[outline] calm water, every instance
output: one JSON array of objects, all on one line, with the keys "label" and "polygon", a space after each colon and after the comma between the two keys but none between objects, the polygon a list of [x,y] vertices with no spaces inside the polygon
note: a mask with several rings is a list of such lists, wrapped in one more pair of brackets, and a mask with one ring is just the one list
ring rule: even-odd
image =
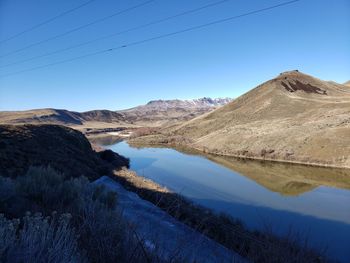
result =
[{"label": "calm water", "polygon": [[349,171],[281,164],[265,163],[254,161],[241,161],[233,158],[196,155],[192,153],[184,153],[170,148],[133,148],[124,141],[107,147],[131,159],[131,169],[135,171],[140,175],[149,178],[162,185],[189,198],[195,202],[218,211],[222,211],[242,220],[248,227],[259,229],[271,228],[276,233],[283,234],[290,229],[307,235],[312,246],[319,248],[328,247],[328,254],[333,258],[337,258],[344,262],[350,262],[350,175]]}]

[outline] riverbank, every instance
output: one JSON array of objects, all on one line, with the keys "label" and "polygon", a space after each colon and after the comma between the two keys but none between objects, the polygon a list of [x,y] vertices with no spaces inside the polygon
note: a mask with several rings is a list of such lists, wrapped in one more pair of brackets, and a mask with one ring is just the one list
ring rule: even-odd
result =
[{"label": "riverbank", "polygon": [[[229,169],[234,172],[238,173],[262,186],[270,191],[278,193],[284,196],[297,196],[304,193],[321,186],[350,190],[350,169],[334,168],[328,168],[320,166],[310,166],[302,164],[293,164],[282,162],[277,162],[262,160],[249,159],[218,155],[214,155],[182,146],[176,146],[170,148],[187,155],[202,157],[213,162]],[[141,149],[153,148],[158,149],[167,148],[170,146],[162,145],[156,145],[134,144],[127,142],[132,148]],[[263,168],[263,175],[261,172]]]},{"label": "riverbank", "polygon": [[327,259],[320,253],[311,249],[296,236],[290,235],[283,238],[278,237],[269,232],[250,231],[242,222],[224,214],[217,214],[208,209],[193,203],[187,199],[152,181],[143,177],[137,175],[136,173],[126,169],[122,169],[114,173],[115,179],[128,190],[136,193],[142,198],[151,202],[181,222],[202,233],[221,244],[253,262],[295,262],[296,258],[300,262],[327,262]]},{"label": "riverbank", "polygon": [[247,151],[244,151],[237,153],[226,151],[221,151],[217,149],[211,149],[207,147],[203,146],[199,146],[195,144],[193,140],[180,136],[175,136],[168,134],[163,134],[159,133],[159,134],[146,135],[137,137],[130,137],[127,141],[132,145],[162,145],[165,147],[171,147],[173,148],[182,147],[205,154],[209,154],[219,156],[224,156],[237,158],[241,159],[256,160],[272,162],[284,163],[291,164],[297,164],[309,166],[332,168],[346,169],[350,169],[350,164],[338,164],[331,160],[325,161],[314,159],[308,157],[300,158],[296,156],[287,155],[286,158],[280,158],[276,155],[272,155],[273,151],[266,150],[259,153],[255,153]]},{"label": "riverbank", "polygon": [[117,193],[118,206],[117,207],[118,211],[122,211],[122,217],[128,224],[141,240],[144,240],[144,246],[148,254],[157,256],[159,260],[150,261],[152,262],[196,262],[219,263],[229,263],[236,262],[244,263],[249,262],[233,251],[228,249],[192,228],[182,223],[152,203],[140,197],[132,191],[128,191],[120,184],[110,177],[103,176],[91,184],[102,187],[106,190]]}]

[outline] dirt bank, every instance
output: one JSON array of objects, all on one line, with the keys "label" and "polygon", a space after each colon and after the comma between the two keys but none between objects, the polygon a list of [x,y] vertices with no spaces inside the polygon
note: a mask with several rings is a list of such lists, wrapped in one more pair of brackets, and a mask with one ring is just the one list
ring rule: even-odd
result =
[{"label": "dirt bank", "polygon": [[312,166],[335,168],[350,169],[350,163],[336,163],[331,160],[327,161],[309,157],[299,156],[293,154],[293,156],[284,155],[284,158],[279,158],[280,155],[276,154],[275,150],[269,149],[262,151],[254,152],[246,150],[247,151],[238,151],[234,154],[234,150],[230,151],[226,150],[222,151],[217,149],[213,149],[203,146],[199,146],[190,139],[182,136],[176,135],[164,134],[160,133],[155,135],[149,135],[128,139],[128,143],[132,145],[162,145],[165,147],[185,147],[201,153],[214,155],[221,156],[225,156],[246,159],[269,161],[284,163],[298,164]]}]

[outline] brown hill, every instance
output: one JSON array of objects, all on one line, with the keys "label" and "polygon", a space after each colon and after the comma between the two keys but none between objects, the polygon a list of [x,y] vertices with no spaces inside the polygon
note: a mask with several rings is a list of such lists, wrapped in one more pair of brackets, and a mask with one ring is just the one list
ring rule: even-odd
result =
[{"label": "brown hill", "polygon": [[72,125],[83,125],[83,123],[91,121],[108,122],[106,123],[115,122],[122,122],[124,119],[122,115],[116,112],[107,110],[96,110],[84,112],[81,113],[77,112],[60,109],[34,109],[36,110],[20,111],[8,111],[0,112],[0,123],[9,124],[42,124],[44,123],[49,124]]},{"label": "brown hill", "polygon": [[114,111],[104,110],[93,110],[91,111],[83,112],[79,114],[81,119],[83,122],[94,121],[111,123],[112,122],[121,122],[126,121],[123,115],[119,113]]},{"label": "brown hill", "polygon": [[66,110],[54,109],[34,109],[36,110],[20,111],[6,111],[0,112],[0,123],[5,124],[26,124],[30,123],[34,124],[45,123],[57,124],[68,125],[68,124],[81,125],[82,121],[79,113]]},{"label": "brown hill", "polygon": [[347,86],[331,82],[327,82],[296,71],[289,71],[281,74],[277,77],[260,85],[226,105],[214,111],[189,121],[181,125],[166,131],[167,136],[171,135],[183,137],[182,141],[191,142],[192,147],[214,153],[244,157],[267,159],[345,167],[350,167],[350,90]]},{"label": "brown hill", "polygon": [[0,175],[5,176],[15,176],[24,174],[30,166],[50,166],[70,177],[77,177],[81,175],[95,179],[100,176],[108,174],[109,171],[120,166],[128,166],[128,160],[123,157],[108,151],[98,153],[93,150],[89,142],[82,133],[67,127],[55,125],[0,125]]},{"label": "brown hill", "polygon": [[343,84],[350,87],[350,80],[346,82]]}]

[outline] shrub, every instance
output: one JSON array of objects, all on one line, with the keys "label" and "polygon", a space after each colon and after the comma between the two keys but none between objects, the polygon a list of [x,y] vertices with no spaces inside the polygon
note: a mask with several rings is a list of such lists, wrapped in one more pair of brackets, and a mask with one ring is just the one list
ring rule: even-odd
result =
[{"label": "shrub", "polygon": [[64,178],[58,173],[51,168],[50,167],[46,168],[30,167],[27,172],[26,175],[16,180],[18,189],[20,193],[29,199],[33,201],[38,203],[42,203],[46,202],[50,199],[57,195],[56,192],[57,187],[63,184]]},{"label": "shrub", "polygon": [[89,198],[82,202],[81,201],[76,217],[80,220],[80,224],[77,225],[80,238],[79,240],[80,244],[85,250],[90,261],[95,262],[117,262],[122,260],[126,247],[123,245],[126,239],[125,227],[120,215],[115,211],[110,209],[104,204],[99,201]]},{"label": "shrub", "polygon": [[7,209],[7,204],[11,198],[12,199],[15,195],[16,193],[15,189],[15,185],[12,179],[8,178],[4,178],[0,176],[0,213],[6,211]]},{"label": "shrub", "polygon": [[0,176],[0,204],[11,198],[15,195],[15,186],[13,180],[9,178],[4,178]]},{"label": "shrub", "polygon": [[74,231],[69,225],[70,215],[64,214],[58,217],[54,213],[52,218],[45,218],[39,214],[34,215],[28,214],[22,220],[23,227],[19,228],[20,224],[19,220],[8,220],[2,215],[0,215],[0,256],[1,262],[34,262],[83,262],[84,258],[80,255],[77,244],[77,237]]},{"label": "shrub", "polygon": [[1,215],[0,213],[0,262],[2,262],[5,260],[7,251],[13,246],[16,240],[16,232],[18,228],[19,222],[19,220],[7,220],[2,213]]},{"label": "shrub", "polygon": [[45,214],[49,214],[53,211],[64,212],[71,212],[72,209],[76,204],[79,195],[82,193],[89,183],[87,178],[83,177],[67,179],[66,181],[64,175],[56,171],[49,167],[45,168],[41,167],[30,167],[25,176],[18,177],[16,181],[16,186],[18,194],[29,200],[38,207],[37,209]]},{"label": "shrub", "polygon": [[[46,215],[54,215],[44,218],[40,213],[33,216],[28,214],[21,220],[16,219],[7,220],[3,215],[0,220],[0,239],[1,253],[0,262],[57,262],[74,262],[84,260],[80,255],[84,254],[89,262],[119,262],[126,257],[128,248],[128,240],[132,240],[132,235],[127,235],[125,224],[120,214],[116,210],[116,193],[107,191],[104,187],[91,185],[87,179],[83,177],[65,180],[65,176],[49,167],[31,167],[25,175],[12,179],[0,177],[0,190],[4,190],[0,193],[0,200],[5,205],[11,196],[15,196],[22,204],[18,212],[15,216],[19,217],[24,214],[23,209],[39,211]],[[64,257],[60,254],[64,253]]]},{"label": "shrub", "polygon": [[142,127],[133,131],[130,137],[131,138],[135,138],[139,137],[144,136],[155,134],[158,134],[159,132],[159,128],[153,127]]},{"label": "shrub", "polygon": [[117,196],[115,192],[110,191],[106,191],[104,186],[102,185],[97,185],[99,186],[94,186],[93,189],[92,200],[97,200],[103,204],[107,206],[108,209],[114,209],[116,205],[117,201]]}]

